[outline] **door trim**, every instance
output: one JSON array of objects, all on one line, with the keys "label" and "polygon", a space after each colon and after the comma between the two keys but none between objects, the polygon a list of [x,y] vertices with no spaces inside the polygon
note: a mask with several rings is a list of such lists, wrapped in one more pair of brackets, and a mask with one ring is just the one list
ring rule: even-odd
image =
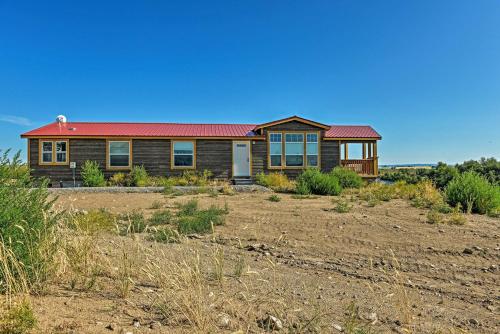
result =
[{"label": "door trim", "polygon": [[[232,172],[231,176],[232,178],[236,177],[234,171],[235,173],[234,166],[234,158],[235,148],[235,144],[242,143],[248,144],[249,173],[248,177],[252,177],[252,141],[248,140],[249,141],[233,140],[232,143]],[[245,176],[237,176],[240,177],[247,177]]]}]

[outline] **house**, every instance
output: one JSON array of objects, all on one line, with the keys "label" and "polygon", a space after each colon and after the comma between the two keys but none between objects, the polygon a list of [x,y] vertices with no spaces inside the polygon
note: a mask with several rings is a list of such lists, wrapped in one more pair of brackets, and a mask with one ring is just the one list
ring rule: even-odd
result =
[{"label": "house", "polygon": [[[377,141],[382,138],[371,126],[328,125],[294,116],[262,124],[205,124],[74,122],[58,121],[22,134],[28,141],[28,163],[34,177],[49,177],[54,182],[73,180],[73,166],[75,170],[76,180],[80,179],[80,169],[86,160],[98,161],[107,178],[117,172],[126,172],[136,165],[143,165],[150,175],[161,176],[177,175],[187,170],[210,170],[215,177],[228,179],[251,178],[257,174],[279,171],[295,178],[306,167],[316,167],[326,172],[337,166],[345,166],[368,178],[378,176]],[[349,159],[349,145],[361,145],[362,154],[356,159]]]}]

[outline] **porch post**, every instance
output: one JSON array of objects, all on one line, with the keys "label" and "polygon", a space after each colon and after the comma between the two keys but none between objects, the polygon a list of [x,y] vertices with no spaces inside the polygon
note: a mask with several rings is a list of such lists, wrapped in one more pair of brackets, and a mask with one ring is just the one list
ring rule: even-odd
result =
[{"label": "porch post", "polygon": [[366,159],[366,143],[362,143],[362,159]]},{"label": "porch post", "polygon": [[375,141],[374,144],[373,151],[374,157],[373,161],[374,165],[374,174],[377,175],[378,175],[378,163],[377,146],[377,141]]},{"label": "porch post", "polygon": [[344,160],[348,160],[348,143],[344,143]]},{"label": "porch post", "polygon": [[371,143],[367,143],[368,149],[368,158],[372,158],[372,143],[370,142]]}]

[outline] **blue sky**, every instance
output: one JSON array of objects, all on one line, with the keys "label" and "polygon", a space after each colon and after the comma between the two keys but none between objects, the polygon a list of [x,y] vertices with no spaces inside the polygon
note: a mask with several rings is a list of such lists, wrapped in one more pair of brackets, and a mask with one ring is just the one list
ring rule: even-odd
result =
[{"label": "blue sky", "polygon": [[18,137],[20,133],[53,121],[59,113],[74,121],[232,122],[259,123],[295,114],[321,122],[336,124],[371,124],[384,136],[379,148],[380,163],[445,162],[453,163],[483,156],[500,158],[500,0],[381,1],[269,1],[44,1],[0,0],[0,148],[25,149],[26,143]]}]

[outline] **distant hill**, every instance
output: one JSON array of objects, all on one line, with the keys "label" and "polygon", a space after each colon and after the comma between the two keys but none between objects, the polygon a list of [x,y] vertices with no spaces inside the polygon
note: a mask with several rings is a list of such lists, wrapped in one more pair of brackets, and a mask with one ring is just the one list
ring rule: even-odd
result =
[{"label": "distant hill", "polygon": [[437,166],[437,164],[436,164],[416,163],[414,164],[393,164],[383,165],[379,165],[379,168],[395,169],[414,168],[432,168]]}]

